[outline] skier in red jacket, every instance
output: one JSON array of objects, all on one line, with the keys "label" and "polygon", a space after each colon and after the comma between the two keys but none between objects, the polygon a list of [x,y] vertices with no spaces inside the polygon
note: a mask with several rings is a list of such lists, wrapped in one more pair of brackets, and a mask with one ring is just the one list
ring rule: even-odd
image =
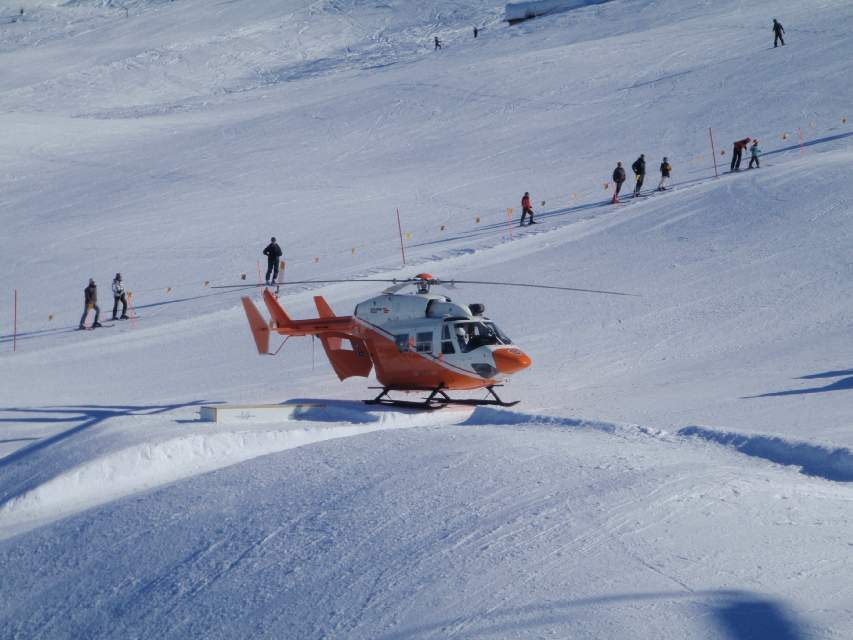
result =
[{"label": "skier in red jacket", "polygon": [[522,214],[520,224],[520,226],[524,226],[525,217],[529,214],[529,224],[536,224],[533,218],[534,213],[532,208],[530,199],[529,192],[525,192],[521,202],[522,210]]},{"label": "skier in red jacket", "polygon": [[743,152],[751,141],[750,137],[734,142],[730,169],[732,172],[739,171]]}]

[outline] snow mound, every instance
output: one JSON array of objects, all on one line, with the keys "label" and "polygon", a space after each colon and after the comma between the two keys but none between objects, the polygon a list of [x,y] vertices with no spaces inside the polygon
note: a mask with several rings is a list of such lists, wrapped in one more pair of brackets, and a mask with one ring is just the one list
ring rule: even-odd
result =
[{"label": "snow mound", "polygon": [[[303,412],[296,420],[310,420],[315,423],[304,427],[289,426],[272,429],[202,433],[151,443],[144,443],[111,452],[63,472],[34,488],[6,502],[0,509],[0,529],[8,527],[18,531],[31,523],[40,523],[115,500],[121,497],[229,466],[261,456],[328,440],[354,436],[381,430],[453,423],[464,419],[470,412],[448,411],[437,415],[413,412],[359,410],[355,406],[348,408],[342,403],[336,407],[321,407]],[[334,424],[320,425],[324,420]]]},{"label": "snow mound", "polygon": [[783,438],[763,435],[749,435],[725,431],[715,430],[697,426],[688,426],[679,430],[678,435],[686,437],[696,437],[733,448],[744,454],[765,459],[779,464],[799,466],[804,474],[835,481],[848,482],[853,481],[853,452],[846,448],[833,448],[801,442],[790,441]]}]

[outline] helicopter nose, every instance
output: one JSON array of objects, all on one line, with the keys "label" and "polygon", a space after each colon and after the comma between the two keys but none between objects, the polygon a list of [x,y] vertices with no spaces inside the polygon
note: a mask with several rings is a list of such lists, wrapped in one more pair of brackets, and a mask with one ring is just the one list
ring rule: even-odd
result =
[{"label": "helicopter nose", "polygon": [[532,363],[532,359],[519,349],[515,348],[506,348],[493,351],[493,356],[497,370],[505,374],[511,374],[529,367]]}]

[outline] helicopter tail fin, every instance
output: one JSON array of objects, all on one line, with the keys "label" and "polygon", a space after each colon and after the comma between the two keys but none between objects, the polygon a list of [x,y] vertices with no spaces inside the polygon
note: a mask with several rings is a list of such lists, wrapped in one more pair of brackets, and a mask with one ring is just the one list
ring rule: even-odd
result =
[{"label": "helicopter tail fin", "polygon": [[259,354],[267,354],[269,350],[270,329],[249,297],[242,297],[242,302],[250,327]]},{"label": "helicopter tail fin", "polygon": [[263,293],[263,298],[276,328],[284,328],[292,325],[292,320],[278,301],[269,289],[265,289]]},{"label": "helicopter tail fin", "polygon": [[[367,377],[372,369],[372,362],[365,343],[361,339],[354,337],[349,337],[350,349],[344,349],[342,337],[320,333],[319,337],[329,360],[340,380],[355,376]],[[322,296],[315,296],[314,299],[320,319],[331,319],[337,317],[329,305]]]},{"label": "helicopter tail fin", "polygon": [[326,301],[322,296],[315,296],[314,299],[320,318],[332,318],[336,317],[334,313],[331,308]]}]

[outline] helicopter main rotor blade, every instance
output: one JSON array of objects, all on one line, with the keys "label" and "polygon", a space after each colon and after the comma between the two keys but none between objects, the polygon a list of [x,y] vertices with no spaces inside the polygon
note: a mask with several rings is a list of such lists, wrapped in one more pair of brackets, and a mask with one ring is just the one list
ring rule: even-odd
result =
[{"label": "helicopter main rotor blade", "polygon": [[462,284],[479,285],[506,286],[592,293],[608,295],[629,296],[634,297],[639,294],[582,288],[535,284],[531,283],[521,283],[485,281],[451,280],[412,278],[395,278],[389,279],[367,278],[356,278],[354,279],[334,279],[290,281],[267,285],[262,283],[248,283],[232,285],[222,285],[212,286],[211,289],[244,288],[274,286],[284,286],[310,284],[328,284],[350,282],[363,282],[390,283],[394,285],[425,284],[432,286],[443,286],[451,288]]},{"label": "helicopter main rotor blade", "polygon": [[594,293],[610,295],[627,296],[638,297],[638,294],[612,291],[570,287],[565,287],[549,285],[543,285],[527,283],[496,282],[490,281],[477,281],[455,280],[445,281],[437,280],[432,284],[439,285],[451,285],[464,284],[521,287],[580,292]]},{"label": "helicopter main rotor blade", "polygon": [[263,283],[249,283],[230,285],[222,285],[212,286],[209,288],[217,289],[250,287],[285,286],[301,284],[326,284],[348,282],[370,282],[393,283],[402,283],[417,282],[417,279],[331,279],[329,280],[316,280],[288,281],[277,283],[272,283],[268,285]]}]

